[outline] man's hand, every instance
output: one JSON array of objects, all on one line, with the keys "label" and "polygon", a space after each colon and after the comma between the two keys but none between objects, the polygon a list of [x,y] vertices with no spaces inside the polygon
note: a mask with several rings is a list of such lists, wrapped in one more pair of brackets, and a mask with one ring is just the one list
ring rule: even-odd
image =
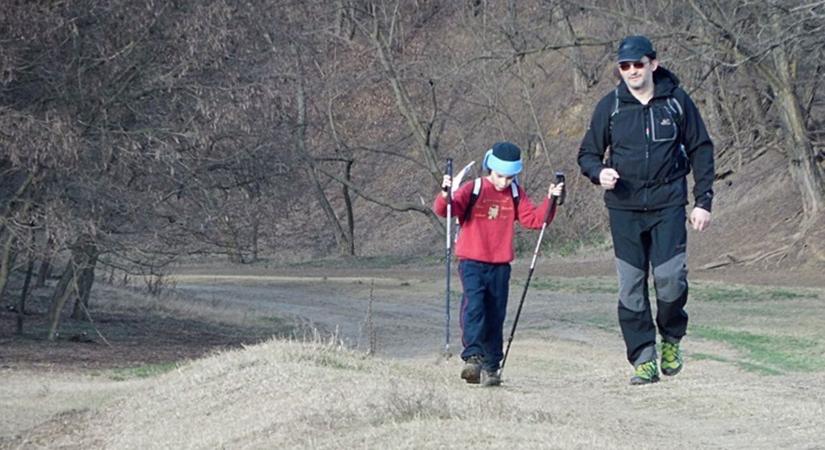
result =
[{"label": "man's hand", "polygon": [[452,177],[449,175],[444,175],[442,183],[442,191],[441,193],[442,197],[446,199],[450,190],[452,183]]},{"label": "man's hand", "polygon": [[606,168],[601,170],[599,174],[599,178],[600,184],[604,190],[611,190],[615,188],[616,184],[620,177],[617,171],[611,168]]},{"label": "man's hand", "polygon": [[711,222],[711,213],[703,208],[695,207],[692,211],[690,215],[689,221],[693,229],[699,231],[703,231],[709,227]]}]

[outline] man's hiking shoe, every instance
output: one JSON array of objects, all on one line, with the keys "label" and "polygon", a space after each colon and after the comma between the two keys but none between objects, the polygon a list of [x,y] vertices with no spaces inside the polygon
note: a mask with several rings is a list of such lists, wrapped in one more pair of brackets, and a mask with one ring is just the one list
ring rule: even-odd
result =
[{"label": "man's hiking shoe", "polygon": [[662,374],[668,376],[672,376],[679,373],[683,366],[683,361],[681,351],[678,343],[671,343],[663,340],[662,345],[662,351],[661,364]]},{"label": "man's hiking shoe", "polygon": [[659,382],[658,368],[655,360],[651,360],[637,366],[633,375],[630,381],[631,385],[641,385]]},{"label": "man's hiking shoe", "polygon": [[470,356],[466,361],[461,373],[461,378],[465,380],[467,383],[474,384],[479,384],[482,370],[482,360],[480,356]]},{"label": "man's hiking shoe", "polygon": [[481,385],[485,387],[499,386],[501,383],[501,379],[498,371],[490,371],[484,370],[481,374]]}]

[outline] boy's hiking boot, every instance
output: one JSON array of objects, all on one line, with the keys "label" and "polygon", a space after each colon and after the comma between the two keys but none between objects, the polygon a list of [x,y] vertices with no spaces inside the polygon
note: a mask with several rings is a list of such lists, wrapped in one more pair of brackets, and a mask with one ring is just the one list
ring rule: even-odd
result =
[{"label": "boy's hiking boot", "polygon": [[631,385],[641,385],[654,383],[659,381],[658,369],[656,360],[652,360],[639,365],[635,368],[635,372],[630,381]]},{"label": "boy's hiking boot", "polygon": [[683,366],[683,361],[681,351],[678,343],[671,343],[663,340],[662,345],[662,351],[661,364],[662,374],[668,376],[672,376],[679,373]]},{"label": "boy's hiking boot", "polygon": [[481,374],[481,382],[482,386],[488,387],[495,386],[499,386],[501,383],[501,379],[498,371],[490,371],[484,370]]},{"label": "boy's hiking boot", "polygon": [[482,370],[482,358],[479,356],[470,356],[466,361],[461,373],[461,378],[465,380],[467,383],[474,384],[479,384]]}]

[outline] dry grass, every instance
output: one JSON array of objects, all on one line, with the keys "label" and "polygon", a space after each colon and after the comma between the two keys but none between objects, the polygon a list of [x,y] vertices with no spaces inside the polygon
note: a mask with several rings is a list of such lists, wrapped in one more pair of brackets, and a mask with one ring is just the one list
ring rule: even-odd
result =
[{"label": "dry grass", "polygon": [[[46,417],[59,417],[63,415],[95,409],[121,396],[140,388],[140,383],[132,381],[124,382],[116,382],[105,377],[83,376],[76,374],[2,370],[0,376],[3,381],[0,390],[0,411],[3,411],[3,419],[0,423],[0,436],[8,437],[21,430],[31,429],[41,424]],[[0,448],[4,443],[0,438]]]},{"label": "dry grass", "polygon": [[[305,342],[277,339],[191,361],[159,375],[116,381],[108,377],[7,371],[0,386],[0,410],[17,411],[4,425],[0,447],[19,448],[471,448],[656,448],[816,448],[825,425],[825,372],[816,364],[805,370],[777,370],[770,377],[749,367],[752,362],[784,369],[782,361],[809,350],[783,345],[798,338],[816,343],[810,361],[825,361],[823,333],[815,318],[823,315],[822,291],[736,287],[719,295],[719,286],[698,284],[691,312],[696,324],[685,342],[687,365],[683,373],[652,386],[632,387],[626,384],[630,374],[616,326],[613,293],[603,293],[598,280],[581,279],[555,285],[553,290],[536,289],[511,352],[502,388],[470,387],[457,377],[462,363],[456,358],[434,363],[431,356],[379,358],[341,347],[339,339],[314,337]],[[430,345],[418,330],[398,327],[412,315],[420,321],[440,312],[422,292],[426,286],[389,284],[376,294],[377,305],[392,315],[376,314],[376,320],[415,341],[408,345]],[[109,293],[110,308],[147,308],[224,320],[239,320],[237,308],[179,298],[152,299],[119,291]],[[341,309],[348,298],[360,309],[369,285],[334,283],[307,291],[309,282],[283,295],[304,294],[323,304],[333,298]],[[770,360],[755,351],[753,345],[767,342]],[[699,331],[725,331],[703,338]],[[255,285],[255,280],[234,280],[239,283]]]},{"label": "dry grass", "polygon": [[442,365],[422,360],[393,361],[371,358],[325,342],[271,341],[242,350],[227,352],[190,363],[164,375],[127,386],[129,394],[93,413],[83,415],[74,432],[60,435],[49,446],[120,448],[651,448],[668,441],[671,448],[706,447],[778,448],[811,446],[816,440],[823,424],[823,374],[787,375],[780,379],[755,375],[715,361],[692,361],[684,375],[642,388],[626,386],[626,368],[613,348],[604,349],[568,340],[542,338],[521,340],[512,356],[503,388],[484,388],[466,385],[456,376],[461,365],[454,359]]},{"label": "dry grass", "polygon": [[424,362],[400,363],[368,358],[330,344],[271,341],[242,351],[229,352],[195,362],[149,382],[137,393],[124,398],[89,420],[83,440],[72,444],[80,446],[101,444],[108,448],[259,448],[438,447],[515,447],[554,442],[560,446],[607,446],[609,442],[590,429],[580,427],[539,395],[527,394],[516,389],[488,390],[464,385],[455,377],[457,362],[438,366]]}]

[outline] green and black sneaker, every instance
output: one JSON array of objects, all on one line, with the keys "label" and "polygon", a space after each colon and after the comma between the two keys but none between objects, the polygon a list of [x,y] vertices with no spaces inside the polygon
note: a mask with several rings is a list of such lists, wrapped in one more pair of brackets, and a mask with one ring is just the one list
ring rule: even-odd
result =
[{"label": "green and black sneaker", "polygon": [[635,368],[635,372],[630,381],[631,385],[641,385],[659,382],[658,368],[656,360],[652,360],[639,365]]},{"label": "green and black sneaker", "polygon": [[681,351],[678,343],[674,343],[663,341],[662,344],[662,351],[661,364],[662,374],[668,376],[672,376],[679,373],[683,366],[683,361]]}]

